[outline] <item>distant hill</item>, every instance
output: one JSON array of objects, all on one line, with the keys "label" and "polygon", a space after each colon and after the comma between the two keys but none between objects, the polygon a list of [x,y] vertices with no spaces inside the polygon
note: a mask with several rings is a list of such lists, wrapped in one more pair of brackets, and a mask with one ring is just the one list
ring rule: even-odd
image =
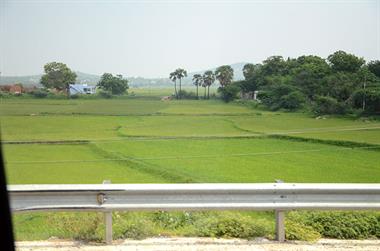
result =
[{"label": "distant hill", "polygon": [[[166,87],[174,85],[168,78],[155,78],[133,77],[128,77],[130,87]],[[40,86],[39,82],[41,77],[41,74],[37,75],[23,76],[0,76],[0,85],[9,84],[20,83],[27,86],[33,85],[36,86]],[[100,77],[99,75],[85,73],[77,71],[77,83],[81,83],[85,84],[94,85],[99,81]],[[236,63],[230,65],[234,70],[234,79],[239,80],[243,79],[242,69],[245,63]],[[209,70],[215,71],[216,67],[214,68],[208,69],[201,71],[190,72],[187,77],[182,80],[183,86],[192,85],[192,79],[194,74],[201,74],[206,71]]]}]

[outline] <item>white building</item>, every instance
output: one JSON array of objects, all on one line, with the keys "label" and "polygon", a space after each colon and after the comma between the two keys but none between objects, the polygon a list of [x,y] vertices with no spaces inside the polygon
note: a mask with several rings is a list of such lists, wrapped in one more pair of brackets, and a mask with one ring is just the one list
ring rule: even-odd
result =
[{"label": "white building", "polygon": [[96,86],[89,85],[85,84],[70,84],[69,87],[69,93],[70,95],[79,94],[95,94],[96,92]]}]

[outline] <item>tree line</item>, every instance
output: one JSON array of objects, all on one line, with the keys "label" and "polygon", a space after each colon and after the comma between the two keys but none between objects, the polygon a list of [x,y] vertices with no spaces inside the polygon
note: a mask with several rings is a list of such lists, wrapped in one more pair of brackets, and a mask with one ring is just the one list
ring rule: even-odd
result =
[{"label": "tree line", "polygon": [[[192,79],[193,83],[196,87],[196,98],[199,99],[199,87],[204,87],[204,92],[203,99],[210,99],[210,86],[214,84],[217,79],[220,84],[218,91],[223,94],[227,86],[231,84],[233,80],[234,72],[231,66],[227,65],[224,65],[219,67],[214,71],[209,70],[204,72],[203,74],[194,74]],[[187,71],[181,68],[179,68],[174,71],[170,73],[169,77],[174,83],[174,91],[176,99],[181,99],[184,93],[181,89],[181,82],[182,78],[187,77]],[[177,79],[179,82],[179,90],[177,93]]]},{"label": "tree line", "polygon": [[234,83],[244,94],[250,94],[255,91],[258,91],[258,97],[264,105],[273,110],[283,109],[292,110],[303,108],[311,109],[315,114],[345,114],[359,111],[369,114],[380,114],[380,61],[378,60],[366,63],[364,59],[342,51],[336,51],[325,59],[320,57],[311,55],[285,59],[281,56],[273,56],[263,61],[263,64],[246,64],[243,68],[243,72],[245,79]]},{"label": "tree line", "polygon": [[[77,75],[66,64],[58,62],[52,62],[44,65],[44,73],[41,78],[40,82],[45,88],[49,89],[53,88],[58,91],[63,92],[69,95],[69,88],[71,84],[75,84]],[[128,80],[121,75],[114,75],[110,73],[104,73],[101,77],[99,81],[96,86],[100,89],[100,95],[105,97],[109,97],[113,95],[121,95],[126,93],[129,88],[128,84]]]},{"label": "tree line", "polygon": [[[209,87],[218,79],[220,85],[218,92],[223,100],[227,102],[239,98],[239,94],[243,97],[253,98],[255,92],[258,93],[258,101],[271,110],[277,110],[281,109],[288,110],[308,109],[317,114],[344,114],[358,112],[369,114],[380,114],[380,61],[376,60],[366,63],[364,59],[352,54],[342,51],[336,51],[325,59],[312,55],[304,55],[297,58],[289,58],[285,59],[281,56],[271,56],[259,64],[245,64],[242,70],[245,80],[233,81],[234,72],[230,66],[224,65],[217,68],[215,72],[207,71],[203,74],[195,74],[192,81],[196,87],[196,96],[199,100],[198,87],[204,87],[204,98],[209,99]],[[187,72],[180,68],[170,74],[170,79],[176,84],[179,79],[180,91],[175,90],[175,96],[181,100],[181,79],[187,76]]]}]

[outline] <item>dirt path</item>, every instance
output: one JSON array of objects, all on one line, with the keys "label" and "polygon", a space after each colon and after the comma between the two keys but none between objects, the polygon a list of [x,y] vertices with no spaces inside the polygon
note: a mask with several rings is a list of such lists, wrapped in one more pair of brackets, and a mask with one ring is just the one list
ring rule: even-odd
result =
[{"label": "dirt path", "polygon": [[249,250],[256,251],[267,251],[271,250],[286,251],[313,251],[317,250],[338,251],[369,251],[380,250],[380,240],[344,240],[322,239],[315,243],[297,242],[278,243],[264,239],[258,239],[253,241],[249,241],[237,239],[224,239],[202,238],[152,238],[139,241],[133,240],[115,241],[112,245],[90,244],[61,240],[21,242],[17,242],[17,250],[22,251],[38,250],[39,251],[48,251],[52,250],[67,251],[77,250],[82,251],[98,251],[123,250],[128,251],[132,250],[137,251],[172,251],[176,250],[187,251],[193,250],[202,251],[219,251],[240,250],[245,251]]}]

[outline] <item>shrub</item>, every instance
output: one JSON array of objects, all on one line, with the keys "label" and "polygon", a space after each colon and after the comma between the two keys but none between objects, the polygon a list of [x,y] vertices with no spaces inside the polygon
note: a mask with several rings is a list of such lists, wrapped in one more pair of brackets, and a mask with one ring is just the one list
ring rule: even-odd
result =
[{"label": "shrub", "polygon": [[256,221],[249,217],[240,215],[235,213],[223,213],[225,214],[213,215],[207,217],[203,217],[196,221],[194,225],[195,227],[197,236],[206,237],[212,237],[243,238],[248,239],[256,237],[260,237],[265,236],[271,233],[270,224],[264,220]]},{"label": "shrub", "polygon": [[102,98],[108,98],[106,99],[112,98],[112,93],[108,91],[100,90],[99,89],[98,95]]},{"label": "shrub", "polygon": [[218,93],[220,93],[221,97],[222,100],[227,103],[234,100],[238,98],[238,93],[240,92],[240,88],[236,85],[232,84],[230,85],[226,85],[228,86],[218,88]]},{"label": "shrub", "polygon": [[[197,99],[196,93],[190,91],[182,90],[178,92],[178,97],[181,97],[183,99]],[[174,96],[175,98],[175,95]]]},{"label": "shrub", "polygon": [[346,113],[346,111],[345,104],[339,102],[335,99],[331,97],[325,96],[317,96],[315,102],[313,106],[313,112],[318,115],[329,114],[342,114]]},{"label": "shrub", "polygon": [[304,225],[312,227],[315,231],[319,232],[322,236],[330,238],[347,239],[361,239],[373,237],[380,238],[380,213],[362,212],[293,212],[288,214],[289,221],[298,222],[302,222]]},{"label": "shrub", "polygon": [[46,90],[40,89],[36,89],[38,90],[33,90],[31,93],[34,97],[39,98],[44,98],[48,96],[48,92]]},{"label": "shrub", "polygon": [[76,99],[80,98],[80,94],[72,94],[74,95],[70,95],[71,100],[72,99]]},{"label": "shrub", "polygon": [[286,239],[289,240],[299,240],[310,241],[314,241],[318,240],[321,236],[319,232],[316,231],[313,227],[304,225],[304,224],[293,221],[291,221],[287,220],[285,224],[285,229]]},{"label": "shrub", "polygon": [[192,224],[194,220],[194,217],[192,213],[186,212],[171,213],[164,211],[158,211],[153,214],[153,220],[154,222],[162,227],[167,228],[173,229],[177,228],[182,227],[187,224]]},{"label": "shrub", "polygon": [[302,106],[305,102],[305,98],[301,92],[297,91],[294,91],[290,93],[281,97],[281,105],[280,103],[281,108],[284,108],[290,110],[295,110],[301,108]]}]

